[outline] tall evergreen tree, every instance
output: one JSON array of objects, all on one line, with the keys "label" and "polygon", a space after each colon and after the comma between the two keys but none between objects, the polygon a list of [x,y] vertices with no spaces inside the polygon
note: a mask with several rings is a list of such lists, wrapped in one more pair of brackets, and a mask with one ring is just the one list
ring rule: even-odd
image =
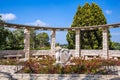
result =
[{"label": "tall evergreen tree", "polygon": [[[72,23],[71,27],[80,27],[89,26],[98,25],[102,25],[107,23],[106,19],[101,9],[97,4],[93,3],[90,5],[87,3],[82,7],[78,6],[78,8],[76,13],[74,17],[73,23]],[[81,48],[84,49],[101,49],[102,47],[102,30],[97,30],[89,31],[91,30],[87,30],[85,31],[81,31]],[[68,48],[70,49],[74,49],[75,47],[75,32],[73,31],[69,31],[66,37],[67,37],[68,44]],[[109,35],[109,42],[110,40],[110,33]]]}]

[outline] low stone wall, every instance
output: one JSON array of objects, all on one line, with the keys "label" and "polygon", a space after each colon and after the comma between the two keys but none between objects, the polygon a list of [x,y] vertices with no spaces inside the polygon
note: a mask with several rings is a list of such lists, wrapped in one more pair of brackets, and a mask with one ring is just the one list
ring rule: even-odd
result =
[{"label": "low stone wall", "polygon": [[81,50],[81,55],[84,56],[95,56],[93,55],[100,56],[102,54],[102,50]]},{"label": "low stone wall", "polygon": [[[119,77],[120,73],[119,75],[95,75],[81,74],[22,74],[14,73],[18,70],[17,69],[19,70],[23,67],[21,66],[15,66],[11,65],[13,66],[7,65],[0,65],[0,80],[120,80],[120,75]],[[118,71],[120,70],[120,66],[114,66],[117,71]],[[111,69],[111,67],[106,67],[106,69]]]},{"label": "low stone wall", "polygon": [[15,74],[8,76],[9,75],[5,76],[7,75],[2,75],[1,80],[13,80],[11,79],[16,80],[120,80],[120,76],[116,75],[94,75],[80,74]]},{"label": "low stone wall", "polygon": [[50,52],[52,51],[48,50],[30,50],[30,54],[33,55],[31,54],[42,55],[50,55],[51,53]]},{"label": "low stone wall", "polygon": [[110,58],[119,58],[120,60],[120,50],[109,50],[109,54]]},{"label": "low stone wall", "polygon": [[[81,50],[81,56],[102,56],[100,55],[104,52],[101,50]],[[30,52],[31,56],[32,54],[45,55],[51,55],[50,51],[51,52],[50,50],[31,50]],[[115,57],[120,57],[120,50],[109,50],[109,53],[110,57],[117,56]],[[70,53],[73,55],[71,56],[75,56],[75,50],[70,50]]]},{"label": "low stone wall", "polygon": [[29,79],[34,80],[97,80],[95,79],[99,80],[97,79],[106,80],[114,79],[116,77],[120,77],[116,75],[105,75],[107,76],[99,75],[91,75],[79,74],[81,75],[73,74],[62,74],[64,75],[60,74],[30,74],[32,75],[29,74],[17,74],[13,76],[15,79],[18,79],[17,76],[19,75],[19,80],[31,80]]},{"label": "low stone wall", "polygon": [[[10,55],[21,54],[24,58],[24,52],[25,54],[24,50],[0,50],[0,58],[1,58],[6,55]],[[81,50],[81,56],[102,56],[100,55],[104,52],[101,50]],[[51,55],[50,50],[30,50],[30,55],[33,56],[33,54],[40,55]],[[109,50],[109,57],[111,58],[115,57],[120,58],[120,50]],[[75,55],[75,50],[70,50],[70,52],[74,57]],[[53,54],[52,53],[52,55],[53,55]]]},{"label": "low stone wall", "polygon": [[21,69],[22,69],[23,66],[17,65],[0,65],[0,72],[4,72],[8,73],[13,74]]}]

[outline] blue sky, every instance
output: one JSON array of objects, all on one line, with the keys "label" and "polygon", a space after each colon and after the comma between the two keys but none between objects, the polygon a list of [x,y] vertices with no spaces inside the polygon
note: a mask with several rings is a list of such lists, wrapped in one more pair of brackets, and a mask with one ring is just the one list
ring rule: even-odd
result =
[{"label": "blue sky", "polygon": [[[1,0],[0,3],[0,13],[3,17],[3,20],[7,21],[7,22],[23,24],[38,25],[48,26],[57,27],[70,27],[71,23],[72,25],[73,18],[76,12],[78,5],[79,5],[83,6],[86,2],[90,3],[94,2],[99,5],[102,9],[104,14],[107,19],[107,23],[110,24],[115,23],[119,23],[120,21],[120,12],[119,7],[120,9],[120,4],[119,0]],[[67,43],[66,38],[66,33],[68,32],[58,31],[56,35],[57,37],[56,42],[60,43],[62,44]],[[112,37],[112,41],[119,42],[120,42],[120,29],[118,28],[114,29],[110,29],[110,30]],[[50,31],[47,32],[50,33]]]}]

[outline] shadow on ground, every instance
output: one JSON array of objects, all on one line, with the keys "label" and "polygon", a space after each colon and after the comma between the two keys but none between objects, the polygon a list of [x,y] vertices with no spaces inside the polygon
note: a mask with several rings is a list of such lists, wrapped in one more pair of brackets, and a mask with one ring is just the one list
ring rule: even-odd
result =
[{"label": "shadow on ground", "polygon": [[120,77],[116,77],[118,78],[113,78],[110,80],[120,80]]}]

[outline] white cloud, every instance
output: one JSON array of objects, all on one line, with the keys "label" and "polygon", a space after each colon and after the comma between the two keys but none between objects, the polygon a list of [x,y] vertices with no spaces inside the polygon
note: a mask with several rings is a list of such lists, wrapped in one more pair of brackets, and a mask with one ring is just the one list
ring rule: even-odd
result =
[{"label": "white cloud", "polygon": [[0,13],[1,17],[2,15],[2,20],[8,21],[6,20],[12,20],[16,19],[16,15],[12,13],[8,13],[4,14],[5,13]]},{"label": "white cloud", "polygon": [[109,15],[112,14],[112,10],[105,10],[105,13]]},{"label": "white cloud", "polygon": [[38,19],[38,20],[35,21],[30,23],[25,23],[29,25],[42,26],[48,26],[48,24]]}]

